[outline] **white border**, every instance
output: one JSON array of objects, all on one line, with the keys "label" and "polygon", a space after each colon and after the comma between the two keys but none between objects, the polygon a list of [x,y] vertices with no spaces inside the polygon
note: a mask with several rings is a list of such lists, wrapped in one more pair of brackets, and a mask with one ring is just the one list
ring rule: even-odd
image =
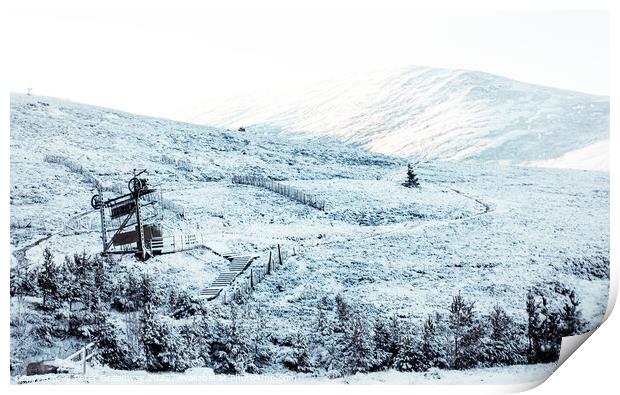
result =
[{"label": "white border", "polygon": [[[549,379],[547,383],[535,389],[534,393],[584,392],[609,393],[618,387],[618,374],[617,369],[619,320],[616,312],[592,338]],[[620,22],[616,15],[618,8],[614,1],[538,0],[506,1],[502,2],[478,0],[461,1],[441,0],[414,3],[410,1],[384,1],[382,5],[387,4],[394,8],[448,10],[483,10],[588,9],[611,10],[612,43],[618,44],[616,27]],[[1,151],[2,169],[1,173],[2,203],[0,207],[4,225],[0,229],[0,255],[5,263],[5,279],[2,283],[2,294],[6,297],[2,312],[6,318],[9,314],[8,303],[8,264],[10,260],[9,243],[9,177],[10,173],[9,102],[8,90],[4,90],[1,101],[3,118]],[[532,386],[505,386],[485,385],[481,386],[392,386],[379,389],[368,386],[361,387],[333,386],[321,387],[320,391],[367,393],[379,391],[429,393],[456,393],[460,394],[503,393],[524,390]],[[316,387],[263,386],[259,387],[233,386],[206,389],[200,386],[184,386],[182,392],[220,391],[228,393],[242,392],[295,393],[316,392]],[[612,286],[610,294],[609,316],[617,295],[617,247],[620,241],[617,235],[617,221],[612,221],[611,237]],[[618,93],[618,80],[612,75],[611,151],[617,153],[618,139],[615,133],[618,109],[614,99]],[[292,7],[293,1],[264,0],[260,2],[226,2],[237,6],[250,5],[256,7],[266,6],[273,7],[283,6]],[[347,0],[334,3],[343,8],[374,8],[379,4],[368,0],[354,1]],[[2,366],[8,383],[9,362],[8,358],[8,324],[1,327],[4,334]],[[618,218],[619,212],[617,208],[618,184],[616,178],[611,178],[611,195],[612,199],[611,218]],[[122,386],[119,390],[144,391],[163,393],[170,390],[167,386],[131,387]],[[133,7],[172,5],[172,1],[141,1],[130,2]],[[34,386],[11,386],[10,392],[38,393],[42,389]],[[45,391],[61,392],[84,391],[76,386],[45,387]],[[85,6],[83,1],[43,2],[50,6]],[[88,392],[109,392],[109,387],[89,386]],[[612,154],[610,163],[611,173],[614,177],[618,162]],[[5,7],[10,7],[10,2],[2,2],[1,19],[8,15]],[[128,1],[110,0],[104,3],[108,8]],[[3,31],[0,40],[10,39],[11,35],[20,33]],[[612,70],[619,65],[612,45]],[[10,77],[2,72],[2,87]],[[313,5],[325,4],[325,0],[314,0]],[[6,26],[0,19],[0,26]],[[184,2],[176,0],[175,4]]]}]

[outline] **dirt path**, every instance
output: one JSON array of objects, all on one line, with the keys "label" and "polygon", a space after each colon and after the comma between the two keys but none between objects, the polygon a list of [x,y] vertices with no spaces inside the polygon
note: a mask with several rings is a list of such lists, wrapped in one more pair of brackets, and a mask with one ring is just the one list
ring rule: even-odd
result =
[{"label": "dirt path", "polygon": [[26,254],[28,250],[32,248],[37,246],[43,242],[51,238],[55,234],[51,233],[37,240],[32,243],[18,249],[13,252],[13,254],[17,260],[18,264],[26,265],[24,267],[28,267],[33,264],[27,259]]},{"label": "dirt path", "polygon": [[382,226],[380,227],[386,230],[376,230],[380,228],[374,226],[372,230],[373,234],[341,240],[331,240],[305,247],[306,248],[324,247],[330,245],[355,241],[367,240],[385,236],[399,231],[408,230],[413,230],[422,229],[434,226],[438,226],[450,223],[455,223],[462,222],[481,216],[486,215],[494,211],[493,207],[479,198],[473,196],[451,187],[439,183],[438,186],[448,189],[466,198],[474,201],[482,206],[483,210],[465,217],[424,222],[420,223],[402,223]]},{"label": "dirt path", "polygon": [[[49,233],[33,242],[18,249],[13,252],[13,254],[19,263],[21,263],[27,267],[33,264],[27,259],[26,255],[28,250],[35,247],[39,245],[43,242],[48,240],[52,237],[56,235],[60,235],[62,237],[67,236],[63,234],[65,231],[65,226],[63,226],[63,230],[53,233]],[[81,213],[70,218],[67,222],[80,218],[92,213],[92,210]],[[82,231],[73,233],[73,235],[78,234],[94,232],[95,231]]]}]

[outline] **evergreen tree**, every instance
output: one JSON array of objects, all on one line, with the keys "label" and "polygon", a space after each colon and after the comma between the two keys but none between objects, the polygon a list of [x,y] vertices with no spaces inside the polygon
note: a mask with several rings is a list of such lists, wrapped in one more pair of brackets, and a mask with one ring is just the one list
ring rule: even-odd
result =
[{"label": "evergreen tree", "polygon": [[390,335],[382,317],[375,320],[373,329],[374,335],[375,363],[372,370],[375,371],[385,370],[390,368],[392,364],[391,345],[392,341]]},{"label": "evergreen tree", "polygon": [[318,333],[324,336],[329,336],[332,329],[328,320],[327,314],[329,309],[329,301],[327,296],[323,296],[316,304],[316,328]]},{"label": "evergreen tree", "polygon": [[202,361],[202,366],[208,366],[211,362],[210,356],[211,352],[211,346],[210,341],[214,334],[214,324],[209,311],[203,306],[201,306],[199,317],[194,318],[195,323],[192,327],[196,328],[195,337],[197,355]]},{"label": "evergreen tree", "polygon": [[58,268],[54,262],[54,257],[48,247],[46,247],[43,253],[43,263],[37,277],[37,284],[43,298],[43,308],[48,309],[57,307],[58,303],[59,286],[60,278]]},{"label": "evergreen tree", "polygon": [[512,365],[525,362],[521,349],[519,338],[519,334],[516,329],[516,323],[506,314],[505,310],[498,305],[495,305],[488,317],[488,322],[490,329],[489,337],[484,342],[484,346],[481,348],[484,354],[484,363],[488,366],[503,366]]},{"label": "evergreen tree", "polygon": [[291,352],[285,356],[283,363],[285,367],[296,372],[305,373],[311,373],[315,371],[315,367],[310,355],[307,339],[301,332],[298,331],[294,339]]},{"label": "evergreen tree", "polygon": [[10,267],[10,297],[17,297],[20,301],[25,296],[30,296],[36,294],[36,285],[33,279],[33,272],[24,264],[20,262]]},{"label": "evergreen tree", "polygon": [[249,342],[252,364],[245,368],[250,373],[257,373],[260,368],[268,364],[270,357],[267,342],[267,331],[265,330],[266,324],[264,315],[259,307],[255,307],[257,309],[249,311],[249,319],[244,320],[249,323],[250,327],[245,329],[245,336],[248,338]]},{"label": "evergreen tree", "polygon": [[439,316],[434,317],[430,314],[422,326],[422,333],[419,346],[420,358],[420,366],[421,370],[426,370],[432,367],[444,368],[448,367],[445,354],[445,344],[443,344],[441,336],[441,329],[439,326]]},{"label": "evergreen tree", "polygon": [[559,314],[551,311],[544,296],[540,296],[541,301],[537,302],[535,292],[529,291],[527,297],[526,310],[528,314],[528,361],[531,363],[545,363],[556,362],[559,357],[561,338],[561,318]]},{"label": "evergreen tree", "polygon": [[236,308],[231,303],[231,314],[229,323],[225,324],[218,321],[217,327],[215,331],[217,335],[211,345],[211,359],[213,364],[214,372],[222,374],[243,374],[248,368],[252,369],[253,363],[249,346],[240,332]]},{"label": "evergreen tree", "polygon": [[400,350],[402,333],[400,324],[396,315],[392,315],[386,325],[382,316],[375,320],[374,330],[375,365],[373,370],[381,370],[388,369],[394,366],[394,361]]},{"label": "evergreen tree", "polygon": [[542,336],[543,323],[539,313],[539,306],[535,298],[534,293],[530,290],[527,295],[526,310],[528,317],[528,329],[527,333],[528,337],[528,361],[531,363],[537,363],[537,352],[540,348],[540,340]]},{"label": "evergreen tree", "polygon": [[343,353],[348,373],[354,374],[360,372],[368,372],[375,364],[373,343],[371,334],[365,320],[363,320],[359,313],[347,313],[348,320],[349,324],[346,331],[344,348]]},{"label": "evergreen tree", "polygon": [[468,302],[459,294],[454,296],[451,304],[449,318],[449,327],[451,331],[452,343],[452,353],[451,364],[453,369],[467,369],[475,366],[479,358],[478,352],[481,338],[483,333],[482,328],[477,321],[474,312],[474,306],[473,302]]},{"label": "evergreen tree", "polygon": [[405,331],[400,338],[400,344],[399,351],[394,360],[394,367],[398,370],[404,372],[423,371],[423,365],[421,360],[421,356],[417,348],[417,345],[413,333],[410,331]]},{"label": "evergreen tree", "polygon": [[145,273],[141,289],[142,293],[142,306],[140,318],[141,328],[141,343],[143,347],[145,359],[145,364],[144,368],[149,371],[163,371],[170,370],[168,343],[173,334],[169,325],[159,316],[157,307],[161,298],[160,290]]},{"label": "evergreen tree", "polygon": [[563,321],[562,336],[571,336],[579,334],[583,328],[583,321],[581,313],[578,307],[580,303],[574,291],[571,291],[568,296],[568,299],[563,306],[560,316],[561,320]]},{"label": "evergreen tree", "polygon": [[420,186],[419,181],[411,164],[408,164],[407,170],[406,179],[405,183],[403,185],[410,188],[417,188]]},{"label": "evergreen tree", "polygon": [[561,342],[561,319],[558,313],[549,311],[545,298],[543,296],[542,313],[546,317],[541,345],[538,353],[540,362],[543,363],[547,363],[556,362],[559,358]]},{"label": "evergreen tree", "polygon": [[335,298],[336,309],[337,315],[341,329],[345,328],[348,319],[349,313],[349,305],[345,301],[340,292]]},{"label": "evergreen tree", "polygon": [[92,337],[96,344],[98,352],[97,359],[108,366],[114,369],[125,370],[139,369],[142,365],[138,356],[136,356],[125,342],[117,335],[122,331],[110,320],[109,312],[103,310],[96,312],[95,329]]}]

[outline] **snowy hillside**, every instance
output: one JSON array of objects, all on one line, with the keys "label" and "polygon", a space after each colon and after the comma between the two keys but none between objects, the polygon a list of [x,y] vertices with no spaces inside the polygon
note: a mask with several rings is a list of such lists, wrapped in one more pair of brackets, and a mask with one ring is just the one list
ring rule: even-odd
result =
[{"label": "snowy hillside", "polygon": [[[550,166],[604,171],[608,170],[609,98],[529,84],[482,72],[415,67],[351,75],[281,94],[258,94],[205,102],[191,110],[183,118],[196,123],[234,128],[245,126],[255,130],[263,127],[287,131],[334,136],[344,141],[360,144],[370,150],[385,154],[450,160],[467,159],[544,166],[551,160]],[[594,144],[602,147],[592,155],[580,155],[578,151]],[[569,156],[574,160],[553,160]]]},{"label": "snowy hillside", "polygon": [[[428,162],[418,170],[421,188],[404,188],[406,161],[341,142],[331,136],[279,135],[265,126],[238,131],[152,118],[52,98],[12,94],[11,99],[11,267],[41,268],[44,249],[49,248],[57,264],[77,253],[97,254],[102,249],[97,228],[100,214],[90,207],[94,178],[104,185],[109,198],[126,183],[133,168],[148,168],[149,178],[178,209],[164,208],[164,231],[200,231],[206,234],[205,248],[156,256],[142,263],[129,254],[111,258],[109,299],[131,288],[124,280],[130,275],[152,278],[156,288],[166,295],[154,309],[157,328],[170,330],[165,347],[176,359],[164,368],[147,366],[142,343],[131,347],[142,335],[132,324],[140,311],[119,308],[119,302],[105,299],[105,316],[115,338],[135,370],[183,370],[188,367],[209,366],[218,372],[284,374],[302,371],[292,360],[308,358],[304,370],[323,378],[369,371],[370,355],[351,355],[349,339],[351,321],[366,342],[380,331],[372,323],[393,320],[403,328],[402,338],[417,346],[425,319],[435,317],[441,350],[448,355],[450,330],[445,321],[456,294],[474,302],[475,322],[484,323],[494,306],[503,307],[517,346],[508,364],[545,362],[525,357],[526,297],[533,288],[548,300],[549,308],[560,309],[572,289],[579,297],[580,322],[574,331],[582,331],[599,325],[607,305],[609,281],[609,177],[607,173],[505,166],[475,162]],[[472,88],[466,93],[458,89],[469,74],[415,69],[412,79],[427,78],[426,101],[432,92],[472,105],[469,110],[443,105],[454,129],[441,135],[446,144],[428,140],[426,148],[445,160],[469,157],[453,153],[456,146],[474,152],[469,140],[477,141],[477,159],[538,160],[563,154],[565,148],[596,141],[606,124],[546,146],[549,151],[532,158],[526,138],[540,132],[542,140],[573,130],[559,118],[570,115],[549,104],[561,100],[544,89],[525,98],[511,98],[524,108],[531,101],[546,99],[529,133],[504,130],[505,145],[491,146],[487,138],[494,119],[480,104],[495,96]],[[21,374],[27,362],[68,355],[92,339],[88,321],[79,336],[66,329],[66,316],[82,314],[61,303],[54,314],[41,308],[41,294],[31,290],[11,299],[11,374]],[[236,310],[217,299],[196,310],[178,308],[179,299],[194,307],[200,291],[228,267],[223,251],[258,256],[256,263],[264,264],[278,243],[290,254],[285,264],[257,285]],[[326,201],[324,212],[266,189],[230,183],[234,175],[264,176],[313,194]],[[377,128],[360,134],[341,117],[341,131],[347,139],[387,152],[388,142],[375,139],[388,125],[382,125],[379,112],[359,119]],[[208,324],[196,341],[207,341],[212,353],[200,359],[180,346],[203,320]],[[424,122],[437,126],[449,119],[427,106],[399,98],[429,118]],[[321,130],[331,130],[318,114],[329,114],[328,103],[309,109]],[[216,348],[234,341],[244,342],[237,360]],[[364,106],[352,94],[342,112],[351,116]],[[404,125],[389,124],[402,134],[413,123],[398,117],[397,97],[390,122],[400,118]],[[607,101],[581,103],[583,112],[606,111]],[[79,217],[95,225],[89,230],[74,231],[69,225]],[[335,309],[337,294],[348,304],[350,321]],[[299,131],[311,128],[294,124],[293,113],[278,125]],[[497,367],[497,360],[481,360],[463,367]],[[401,84],[398,80],[376,80],[370,95],[378,94],[383,83]],[[427,367],[461,368],[450,359]],[[564,100],[577,103],[585,96],[564,92]],[[467,139],[457,118],[470,123]],[[402,365],[385,364],[376,369],[404,369]],[[222,339],[235,323],[235,337]],[[543,120],[555,129],[543,134]],[[503,95],[494,99],[507,106],[508,99]],[[526,89],[524,85],[513,83],[511,90]],[[317,322],[323,322],[325,332],[317,332]],[[226,121],[236,124],[239,114]],[[443,372],[436,377],[454,377]]]}]

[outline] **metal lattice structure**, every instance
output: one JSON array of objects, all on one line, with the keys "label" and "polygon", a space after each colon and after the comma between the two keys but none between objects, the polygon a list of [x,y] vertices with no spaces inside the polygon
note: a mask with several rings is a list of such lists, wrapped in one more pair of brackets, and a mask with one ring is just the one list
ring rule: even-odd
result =
[{"label": "metal lattice structure", "polygon": [[102,254],[123,253],[135,253],[140,259],[145,260],[154,255],[162,253],[163,247],[163,242],[161,224],[161,215],[162,211],[160,205],[161,198],[156,189],[150,187],[147,178],[140,178],[147,170],[138,171],[134,170],[133,176],[128,183],[129,193],[105,200],[101,188],[91,199],[91,206],[99,211],[101,224],[101,237],[103,249]]}]

